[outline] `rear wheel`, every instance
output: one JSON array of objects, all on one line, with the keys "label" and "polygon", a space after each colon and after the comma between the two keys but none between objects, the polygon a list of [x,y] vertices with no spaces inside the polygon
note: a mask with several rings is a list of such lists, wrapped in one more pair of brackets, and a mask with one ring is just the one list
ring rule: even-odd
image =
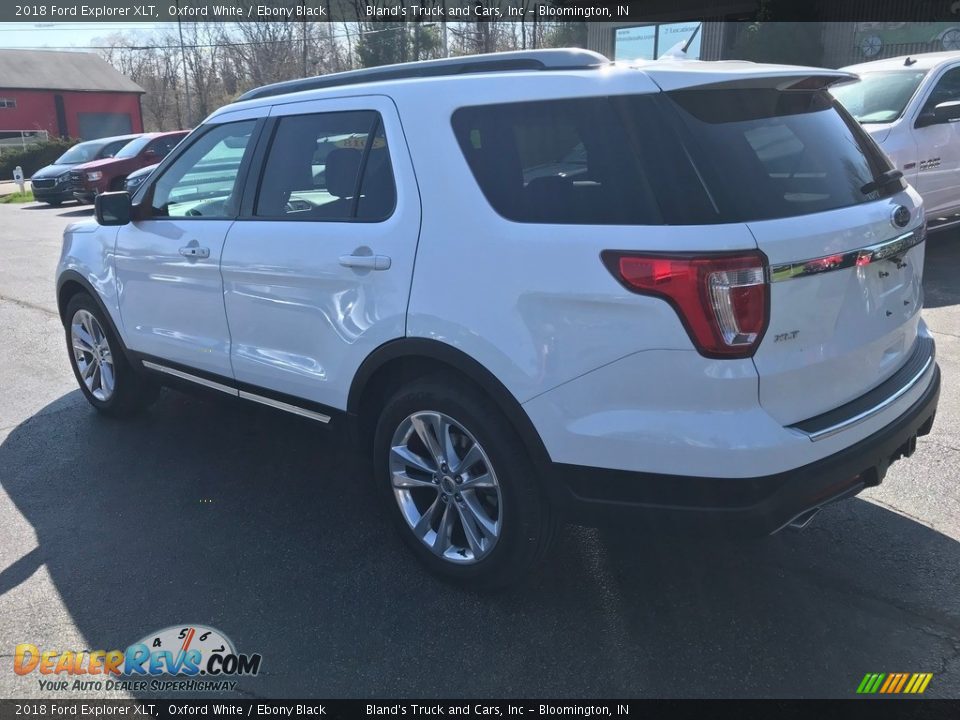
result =
[{"label": "rear wheel", "polygon": [[149,405],[157,396],[159,386],[147,378],[134,372],[127,360],[119,341],[97,305],[87,293],[79,293],[71,298],[67,306],[66,338],[71,365],[81,390],[89,402],[99,411],[109,415],[119,416],[128,415]]},{"label": "rear wheel", "polygon": [[480,588],[493,588],[511,584],[526,575],[545,555],[556,532],[556,519],[539,488],[533,468],[520,441],[500,411],[482,395],[451,377],[418,381],[394,395],[381,414],[375,436],[375,473],[402,536],[428,568],[448,579]]}]

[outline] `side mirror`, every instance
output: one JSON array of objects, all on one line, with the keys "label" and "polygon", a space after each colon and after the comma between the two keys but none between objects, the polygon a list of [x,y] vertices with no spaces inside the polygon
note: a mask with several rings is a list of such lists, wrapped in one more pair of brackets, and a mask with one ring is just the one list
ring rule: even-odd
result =
[{"label": "side mirror", "polygon": [[915,123],[915,127],[920,128],[938,124],[942,124],[954,121],[960,119],[960,101],[948,101],[936,105],[933,109],[922,112],[917,118]]},{"label": "side mirror", "polygon": [[934,109],[934,115],[939,123],[949,122],[955,120],[960,119],[960,101],[948,101],[936,105]]},{"label": "side mirror", "polygon": [[122,226],[131,222],[131,195],[123,190],[118,192],[109,192],[98,195],[95,200],[95,217],[98,223],[103,226]]}]

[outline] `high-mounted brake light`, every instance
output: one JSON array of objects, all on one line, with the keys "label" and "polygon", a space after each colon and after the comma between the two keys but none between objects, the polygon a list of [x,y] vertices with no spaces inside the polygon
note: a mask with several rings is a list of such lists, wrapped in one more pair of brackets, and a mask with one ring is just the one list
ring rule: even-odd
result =
[{"label": "high-mounted brake light", "polygon": [[765,256],[759,252],[694,255],[688,254],[644,254],[615,251],[604,251],[601,258],[612,274],[631,291],[664,299],[674,307],[698,351],[706,357],[738,358],[751,357],[761,341],[769,320],[769,289]]}]

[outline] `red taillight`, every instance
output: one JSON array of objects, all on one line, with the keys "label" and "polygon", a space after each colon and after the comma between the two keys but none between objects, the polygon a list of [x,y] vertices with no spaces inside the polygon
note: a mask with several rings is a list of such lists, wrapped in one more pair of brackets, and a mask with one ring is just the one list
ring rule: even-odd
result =
[{"label": "red taillight", "polygon": [[708,255],[666,254],[651,255],[612,251],[605,251],[602,256],[607,268],[632,292],[663,298],[673,305],[698,351],[707,357],[750,357],[760,343],[767,326],[769,314],[769,299],[765,257],[759,252]]}]

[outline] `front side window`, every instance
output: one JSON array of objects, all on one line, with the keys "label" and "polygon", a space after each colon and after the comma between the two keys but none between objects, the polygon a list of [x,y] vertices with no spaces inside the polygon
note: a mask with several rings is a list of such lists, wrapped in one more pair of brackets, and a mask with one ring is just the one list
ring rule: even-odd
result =
[{"label": "front side window", "polygon": [[153,141],[146,149],[155,153],[158,159],[166,156],[181,140],[183,136],[164,136]]},{"label": "front side window", "polygon": [[834,87],[830,91],[856,120],[864,124],[892,122],[901,116],[906,106],[926,74],[927,70],[895,70],[863,73],[858,81]]},{"label": "front side window", "polygon": [[285,116],[278,121],[266,160],[254,214],[261,218],[339,221],[374,221],[386,219],[393,210],[396,193],[386,138],[379,114],[371,110]]},{"label": "front side window", "polygon": [[131,140],[120,150],[116,153],[115,157],[120,158],[129,158],[136,157],[147,145],[152,139],[148,136],[143,136]]},{"label": "front side window", "polygon": [[920,113],[932,112],[937,105],[946,102],[951,102],[960,100],[960,67],[948,70],[937,83]]},{"label": "front side window", "polygon": [[151,203],[153,215],[159,217],[188,217],[221,218],[235,217],[239,203],[239,171],[245,156],[252,151],[251,139],[257,121],[250,120],[214,126],[197,140],[166,169],[153,186]]}]

